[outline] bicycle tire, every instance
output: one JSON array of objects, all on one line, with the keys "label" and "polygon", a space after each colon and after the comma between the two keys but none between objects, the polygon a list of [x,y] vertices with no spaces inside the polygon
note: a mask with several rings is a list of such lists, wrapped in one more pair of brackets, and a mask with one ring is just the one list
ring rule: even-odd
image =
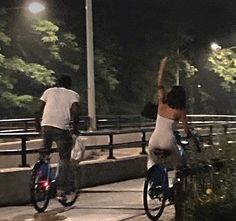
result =
[{"label": "bicycle tire", "polygon": [[150,191],[151,181],[149,177],[150,177],[148,174],[144,183],[143,196],[143,201],[144,209],[146,214],[150,220],[154,221],[158,220],[161,216],[164,210],[165,206],[166,199],[166,195],[162,189],[158,189],[158,194],[154,195],[151,195]]},{"label": "bicycle tire", "polygon": [[76,201],[79,195],[79,194],[77,191],[75,194],[71,193],[65,194],[65,198],[66,199],[58,200],[64,207],[69,207],[73,205]]},{"label": "bicycle tire", "polygon": [[49,203],[50,197],[50,180],[48,179],[42,179],[42,177],[40,175],[40,164],[44,163],[42,162],[38,162],[35,166],[32,172],[31,179],[31,188],[30,186],[31,201],[34,207],[39,213],[44,212],[47,208]]}]

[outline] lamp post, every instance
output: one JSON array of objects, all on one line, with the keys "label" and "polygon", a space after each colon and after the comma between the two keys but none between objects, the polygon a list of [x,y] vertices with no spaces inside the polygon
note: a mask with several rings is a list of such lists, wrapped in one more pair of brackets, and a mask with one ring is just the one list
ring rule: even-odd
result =
[{"label": "lamp post", "polygon": [[96,130],[96,119],[95,100],[95,92],[94,73],[94,57],[93,38],[93,25],[92,6],[92,0],[86,0],[86,6],[85,4],[86,14],[86,33],[87,53],[87,78],[88,98],[88,108],[89,126],[89,130]]},{"label": "lamp post", "polygon": [[[177,61],[176,72],[176,85],[179,86],[180,84],[180,75],[179,70],[180,72],[179,67],[179,63],[178,62],[180,61]],[[179,53],[180,55],[179,49],[178,47],[177,52],[177,56],[179,60]]]}]

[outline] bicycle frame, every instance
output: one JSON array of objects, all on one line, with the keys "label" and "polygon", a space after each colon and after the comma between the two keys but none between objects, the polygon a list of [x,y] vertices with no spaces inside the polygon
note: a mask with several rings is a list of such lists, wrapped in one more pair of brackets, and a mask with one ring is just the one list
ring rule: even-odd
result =
[{"label": "bicycle frame", "polygon": [[[45,211],[48,205],[50,198],[54,198],[56,196],[57,190],[57,178],[59,171],[59,165],[57,166],[56,171],[54,176],[52,178],[52,168],[51,168],[49,155],[45,155],[41,153],[39,159],[34,166],[32,171],[31,184],[31,199],[34,207],[38,212],[42,212]],[[76,192],[74,196],[69,200],[65,197],[61,199],[58,198],[58,200],[62,205],[67,207],[73,205],[75,202],[78,196],[78,192]],[[70,193],[66,194],[69,196]]]}]

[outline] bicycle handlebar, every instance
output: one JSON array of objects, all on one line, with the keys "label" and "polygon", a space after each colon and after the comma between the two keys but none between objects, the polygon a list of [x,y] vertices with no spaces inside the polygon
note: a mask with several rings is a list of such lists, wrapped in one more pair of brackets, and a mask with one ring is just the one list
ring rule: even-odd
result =
[{"label": "bicycle handlebar", "polygon": [[183,139],[190,140],[188,139],[193,139],[193,141],[195,144],[197,148],[197,151],[200,152],[202,151],[202,147],[201,143],[202,143],[198,134],[192,129],[191,131],[191,135],[190,137],[188,136],[180,136],[179,132],[178,131],[174,131],[174,134],[176,138],[178,144],[183,146],[183,143],[180,141]]}]

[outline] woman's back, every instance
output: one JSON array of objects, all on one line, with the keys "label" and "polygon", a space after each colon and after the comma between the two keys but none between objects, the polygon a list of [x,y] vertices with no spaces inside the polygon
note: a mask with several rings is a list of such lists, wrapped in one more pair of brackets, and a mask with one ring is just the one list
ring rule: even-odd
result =
[{"label": "woman's back", "polygon": [[158,114],[166,118],[171,119],[177,121],[179,121],[180,120],[182,115],[183,115],[183,110],[179,109],[175,109],[168,106],[168,104],[161,102],[159,102],[158,110]]}]

